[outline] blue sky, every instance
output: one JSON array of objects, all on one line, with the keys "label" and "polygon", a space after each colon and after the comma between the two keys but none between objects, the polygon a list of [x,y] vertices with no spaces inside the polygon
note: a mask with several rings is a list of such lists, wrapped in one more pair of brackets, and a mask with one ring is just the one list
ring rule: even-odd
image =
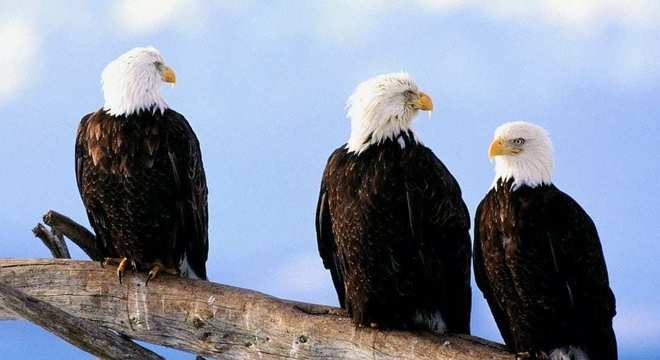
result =
[{"label": "blue sky", "polygon": [[[155,45],[177,73],[177,87],[162,90],[170,106],[185,115],[201,140],[209,187],[210,231],[209,277],[215,281],[258,290],[280,297],[336,305],[334,290],[317,254],[313,218],[321,173],[330,152],[348,138],[349,124],[344,111],[344,102],[359,82],[379,73],[406,70],[415,77],[421,89],[433,97],[436,108],[431,119],[421,115],[414,124],[424,143],[433,149],[458,179],[472,214],[491,183],[493,171],[485,152],[496,125],[509,120],[529,120],[549,129],[556,150],[555,184],[578,200],[597,223],[617,300],[615,326],[623,359],[646,359],[660,351],[660,227],[657,214],[660,210],[660,156],[660,3],[650,0],[514,1],[431,0],[397,1],[253,1],[149,0],[101,2],[74,1],[60,2],[0,0],[0,133],[2,257],[49,257],[48,251],[29,231],[50,207],[87,224],[75,183],[73,157],[74,132],[82,115],[101,107],[100,72],[108,62],[134,46]],[[0,352],[8,358],[61,359],[87,356],[40,329],[22,322],[0,322]],[[474,287],[473,334],[498,341],[499,335],[478,289]],[[170,358],[191,358],[186,354],[163,351]],[[74,256],[84,258],[79,249],[73,249]]]}]

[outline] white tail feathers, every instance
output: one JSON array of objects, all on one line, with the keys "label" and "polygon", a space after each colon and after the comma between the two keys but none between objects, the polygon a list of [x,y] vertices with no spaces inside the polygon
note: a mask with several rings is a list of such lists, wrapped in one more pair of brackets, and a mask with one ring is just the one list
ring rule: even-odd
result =
[{"label": "white tail feathers", "polygon": [[447,327],[439,311],[433,312],[429,312],[417,311],[413,319],[414,323],[422,328],[426,329],[436,334],[443,334],[447,332]]},{"label": "white tail feathers", "polygon": [[181,259],[178,265],[179,274],[183,277],[185,277],[193,279],[200,279],[200,278],[195,272],[188,261],[186,252],[184,255]]},{"label": "white tail feathers", "polygon": [[551,351],[549,356],[550,360],[589,360],[589,358],[585,352],[581,348],[577,346],[564,346],[566,347],[557,348]]}]

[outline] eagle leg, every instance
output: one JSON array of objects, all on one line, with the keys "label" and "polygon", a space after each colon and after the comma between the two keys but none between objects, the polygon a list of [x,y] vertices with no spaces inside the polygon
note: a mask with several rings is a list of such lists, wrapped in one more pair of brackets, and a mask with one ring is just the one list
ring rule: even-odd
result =
[{"label": "eagle leg", "polygon": [[148,286],[149,281],[155,278],[160,271],[160,266],[157,264],[152,267],[152,268],[149,272],[145,283],[145,287]]},{"label": "eagle leg", "polygon": [[126,258],[122,258],[116,270],[120,285],[122,284],[122,280],[123,274],[129,264],[129,260]]},{"label": "eagle leg", "polygon": [[105,257],[101,262],[101,266],[103,267],[106,265],[118,265],[117,270],[117,275],[119,279],[120,284],[122,284],[123,273],[130,263],[134,273],[136,270],[136,265],[134,261],[129,261],[126,257],[119,258],[115,258]]}]

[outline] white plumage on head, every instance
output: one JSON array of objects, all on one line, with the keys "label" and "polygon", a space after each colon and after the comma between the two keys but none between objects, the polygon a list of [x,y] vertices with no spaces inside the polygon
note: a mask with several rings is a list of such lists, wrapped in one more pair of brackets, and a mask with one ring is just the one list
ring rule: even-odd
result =
[{"label": "white plumage on head", "polygon": [[523,185],[534,187],[546,184],[551,184],[551,180],[554,166],[553,147],[548,132],[543,128],[534,124],[522,121],[504,123],[496,129],[493,141],[489,149],[489,156],[494,157],[495,165],[495,178],[492,187],[496,187],[499,179],[506,180],[513,179],[513,190]]},{"label": "white plumage on head", "polygon": [[164,78],[164,71],[172,71],[164,65],[164,61],[158,50],[153,47],[145,47],[141,48],[135,48],[123,54],[106,66],[102,73],[102,86],[105,103],[103,108],[111,115],[116,116],[133,114],[145,110],[165,112],[167,105],[160,93],[160,86]]},{"label": "white plumage on head", "polygon": [[348,151],[359,154],[373,144],[377,144],[387,139],[392,139],[402,131],[411,130],[411,121],[420,109],[417,101],[421,96],[425,96],[430,107],[421,110],[432,110],[430,98],[419,91],[417,85],[410,75],[404,72],[379,75],[361,83],[347,101],[347,115],[351,122],[351,134],[347,144]]}]

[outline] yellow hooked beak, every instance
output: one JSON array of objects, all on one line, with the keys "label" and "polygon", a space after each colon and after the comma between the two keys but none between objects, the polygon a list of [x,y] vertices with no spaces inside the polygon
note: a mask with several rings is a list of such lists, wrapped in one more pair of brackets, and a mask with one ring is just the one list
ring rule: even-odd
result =
[{"label": "yellow hooked beak", "polygon": [[510,155],[515,152],[505,143],[505,141],[499,138],[495,138],[491,143],[488,150],[488,154],[489,160],[496,156],[506,155]]},{"label": "yellow hooked beak", "polygon": [[161,77],[162,81],[175,85],[176,83],[176,77],[175,73],[172,68],[168,67],[170,66],[163,65],[161,69]]},{"label": "yellow hooked beak", "polygon": [[419,110],[426,111],[432,111],[433,109],[433,103],[431,97],[426,94],[422,92],[419,92],[419,97],[415,100],[413,104],[414,108]]}]

